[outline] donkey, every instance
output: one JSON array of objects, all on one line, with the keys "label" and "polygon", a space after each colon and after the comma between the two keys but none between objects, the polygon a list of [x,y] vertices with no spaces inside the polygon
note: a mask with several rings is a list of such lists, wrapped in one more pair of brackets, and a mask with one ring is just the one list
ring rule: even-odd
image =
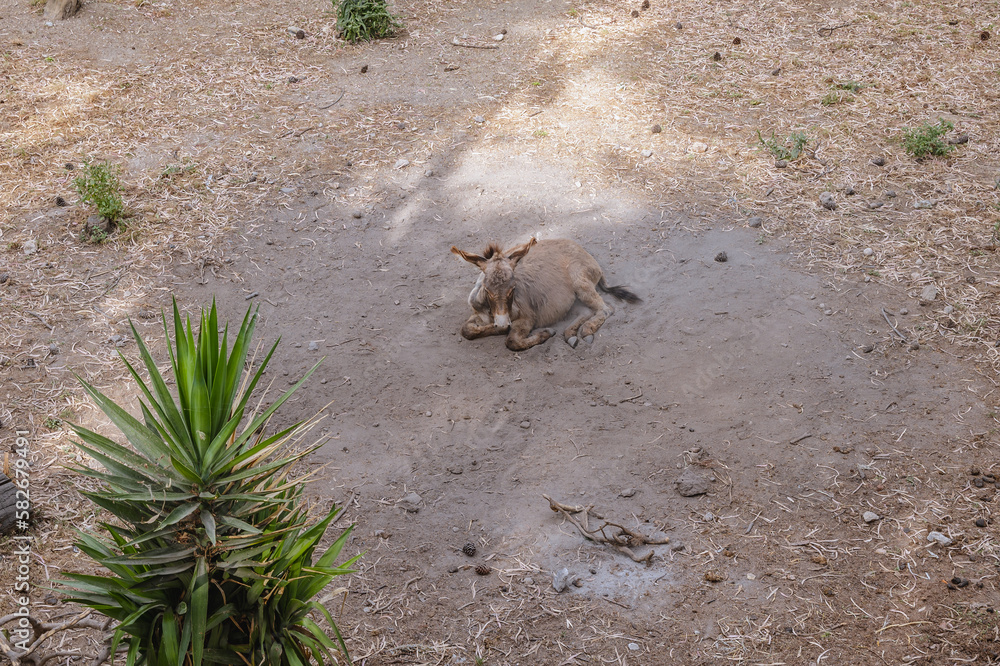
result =
[{"label": "donkey", "polygon": [[461,329],[462,336],[470,340],[486,336],[506,334],[506,347],[513,351],[521,351],[545,342],[557,332],[551,326],[566,317],[578,299],[592,311],[574,321],[563,333],[565,341],[575,349],[581,338],[590,343],[597,331],[614,311],[599,295],[598,289],[628,303],[639,303],[642,299],[623,286],[608,287],[599,264],[582,246],[568,239],[538,240],[532,237],[528,242],[505,251],[492,242],[482,255],[468,253],[453,246],[450,251],[476,266],[482,271],[468,299],[474,312]]}]

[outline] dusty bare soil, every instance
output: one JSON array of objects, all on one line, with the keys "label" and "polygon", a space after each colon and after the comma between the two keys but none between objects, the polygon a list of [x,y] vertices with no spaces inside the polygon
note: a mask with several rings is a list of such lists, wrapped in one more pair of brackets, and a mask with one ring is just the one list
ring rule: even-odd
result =
[{"label": "dusty bare soil", "polygon": [[[669,175],[679,196],[594,174],[592,163],[618,154],[586,155],[530,144],[502,129],[512,108],[558,110],[560,97],[534,81],[573,81],[573,67],[558,70],[546,50],[546,34],[583,21],[570,3],[467,3],[407,8],[408,33],[393,41],[343,49],[316,7],[214,7],[88,3],[80,17],[48,29],[23,6],[0,15],[0,36],[27,49],[122,73],[170,65],[173,54],[190,48],[227,63],[243,45],[225,37],[233,29],[281,89],[209,113],[173,136],[140,140],[129,165],[157,195],[150,210],[137,206],[139,237],[102,246],[83,245],[76,236],[84,210],[36,198],[9,213],[2,302],[5,312],[3,448],[13,439],[9,424],[29,424],[36,444],[38,535],[46,576],[86,564],[67,551],[71,526],[96,522],[57,465],[75,456],[52,416],[100,423],[72,389],[70,369],[129,399],[112,354],[135,351],[126,334],[129,316],[153,342],[163,337],[150,316],[174,298],[192,310],[215,299],[230,321],[259,305],[261,341],[283,340],[270,371],[273,392],[286,388],[322,359],[320,367],[281,414],[286,423],[323,413],[312,493],[318,502],[343,504],[355,530],[351,548],[364,553],[359,572],[326,597],[358,664],[664,664],[757,663],[900,664],[995,663],[1000,657],[997,527],[991,518],[998,474],[995,377],[989,366],[968,361],[968,350],[927,332],[934,309],[909,286],[812,265],[800,245],[745,228],[744,208],[680,162]],[[491,239],[512,245],[531,236],[574,238],[594,254],[612,283],[629,285],[645,302],[621,305],[591,343],[572,349],[557,338],[518,355],[507,351],[500,337],[468,342],[459,336],[476,270],[447,252],[451,245],[478,251]],[[668,540],[641,564],[609,545],[589,541],[550,507],[544,495],[645,535]],[[585,134],[610,121],[591,108],[574,116],[573,131]],[[675,483],[683,475],[703,478],[708,492],[685,498]],[[225,224],[162,226],[176,219],[222,219],[209,194],[225,210]],[[309,29],[309,50],[299,49],[284,28],[289,22]],[[594,7],[617,21],[633,7],[609,2]],[[488,50],[453,46],[451,36],[471,35]],[[38,254],[23,255],[20,243],[29,235],[43,240]],[[986,254],[967,267],[990,285],[996,279],[982,268]],[[590,57],[630,63],[629,53],[596,51]]]}]

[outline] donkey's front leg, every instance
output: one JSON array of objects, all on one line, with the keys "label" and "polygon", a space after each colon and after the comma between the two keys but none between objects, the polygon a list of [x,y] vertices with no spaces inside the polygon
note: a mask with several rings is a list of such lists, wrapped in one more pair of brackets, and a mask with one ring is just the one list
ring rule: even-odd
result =
[{"label": "donkey's front leg", "polygon": [[533,323],[525,319],[520,319],[513,322],[506,339],[506,347],[512,351],[521,351],[545,342],[557,332],[551,328],[544,328],[538,329],[532,332]]},{"label": "donkey's front leg", "polygon": [[508,329],[504,328],[498,328],[493,322],[489,315],[476,312],[470,317],[461,328],[461,335],[465,338],[471,340],[487,336],[500,335],[507,333]]}]

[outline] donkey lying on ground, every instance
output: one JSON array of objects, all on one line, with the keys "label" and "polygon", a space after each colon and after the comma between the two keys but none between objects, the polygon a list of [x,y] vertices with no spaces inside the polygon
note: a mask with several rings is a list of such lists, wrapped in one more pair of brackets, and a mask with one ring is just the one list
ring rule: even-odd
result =
[{"label": "donkey lying on ground", "polygon": [[584,314],[564,330],[564,340],[575,349],[581,338],[588,342],[614,311],[599,295],[597,289],[630,303],[642,302],[639,297],[622,286],[608,287],[601,269],[595,259],[577,243],[568,239],[538,240],[532,239],[505,252],[496,244],[490,244],[482,256],[465,252],[453,246],[450,250],[483,271],[469,297],[469,303],[475,312],[462,327],[461,334],[468,339],[507,333],[506,346],[513,351],[520,351],[547,341],[556,331],[549,327],[564,319],[578,300],[591,310],[591,314]]}]

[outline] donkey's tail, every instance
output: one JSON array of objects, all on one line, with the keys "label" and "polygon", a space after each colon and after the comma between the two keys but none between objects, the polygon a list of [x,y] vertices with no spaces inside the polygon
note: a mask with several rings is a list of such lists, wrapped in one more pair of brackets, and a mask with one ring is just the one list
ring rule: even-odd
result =
[{"label": "donkey's tail", "polygon": [[628,303],[641,303],[642,299],[624,286],[613,286],[609,287],[606,282],[603,276],[597,284],[598,289]]}]

